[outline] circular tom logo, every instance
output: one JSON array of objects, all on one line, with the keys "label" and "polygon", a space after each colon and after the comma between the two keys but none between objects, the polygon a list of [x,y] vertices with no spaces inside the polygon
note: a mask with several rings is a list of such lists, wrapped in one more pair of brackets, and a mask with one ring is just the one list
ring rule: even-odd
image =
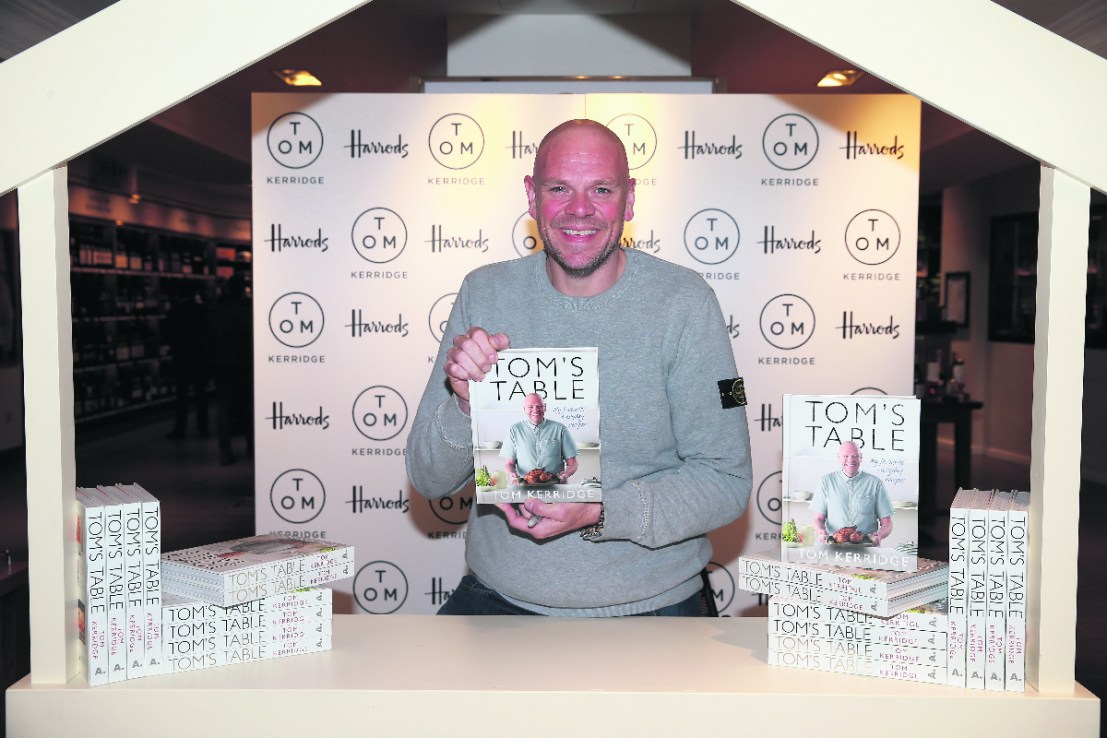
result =
[{"label": "circular tom logo", "polygon": [[269,327],[272,334],[283,345],[293,348],[302,348],[308,346],[319,338],[324,328],[324,314],[321,305],[310,295],[300,292],[292,292],[281,296],[274,303],[269,312]]},{"label": "circular tom logo", "polygon": [[464,525],[468,520],[469,514],[473,506],[473,495],[470,491],[433,500],[429,502],[432,513],[441,521],[451,525]]},{"label": "circular tom logo", "polygon": [[777,471],[767,476],[758,487],[756,498],[758,510],[762,516],[769,522],[779,526],[782,522],[781,512],[782,508],[782,471]]},{"label": "circular tom logo", "polygon": [[458,293],[449,293],[439,298],[435,302],[430,309],[428,317],[428,325],[432,336],[436,342],[441,343],[444,337],[451,311]]},{"label": "circular tom logo", "polygon": [[354,577],[353,592],[357,605],[370,614],[391,614],[400,609],[408,597],[408,581],[406,575],[396,564],[386,561],[373,561],[362,567]]},{"label": "circular tom logo", "polygon": [[815,314],[811,305],[803,298],[794,294],[783,294],[773,298],[762,309],[759,320],[761,333],[767,342],[777,348],[787,350],[799,348],[809,341],[815,329]]},{"label": "circular tom logo", "polygon": [[897,222],[890,214],[878,209],[868,209],[860,212],[852,218],[846,228],[845,241],[847,249],[852,257],[860,263],[872,266],[882,264],[892,258],[898,250],[901,240],[900,229]]},{"label": "circular tom logo", "polygon": [[861,387],[852,392],[851,395],[887,395],[888,393],[883,389],[876,387]]},{"label": "circular tom logo", "polygon": [[718,612],[721,614],[732,605],[736,589],[736,585],[733,576],[725,566],[711,560],[706,566],[710,587]]},{"label": "circular tom logo", "polygon": [[432,125],[428,138],[429,151],[434,159],[442,166],[454,170],[465,169],[478,161],[482,154],[485,142],[483,131],[478,123],[471,117],[458,113],[451,113],[440,118]]},{"label": "circular tom logo", "polygon": [[762,144],[764,155],[771,164],[780,169],[790,171],[801,169],[813,161],[817,153],[819,144],[818,130],[809,119],[801,115],[789,113],[779,116],[770,122],[763,134]]},{"label": "circular tom logo", "polygon": [[406,402],[399,392],[387,386],[379,385],[364,389],[354,401],[352,412],[353,422],[359,433],[373,441],[385,441],[396,437],[406,425],[408,411]]},{"label": "circular tom logo", "polygon": [[527,211],[520,215],[515,222],[512,232],[512,242],[516,253],[520,256],[525,256],[542,250],[543,246],[538,230],[537,224]]},{"label": "circular tom logo", "polygon": [[371,262],[381,264],[395,260],[403,251],[407,242],[408,234],[405,222],[395,211],[380,206],[365,211],[356,218],[351,231],[352,246],[360,257]]},{"label": "circular tom logo", "polygon": [[606,124],[623,142],[628,159],[629,170],[633,171],[647,164],[653,157],[656,152],[658,143],[656,131],[648,120],[637,114],[620,114]]},{"label": "circular tom logo", "polygon": [[299,169],[309,166],[319,157],[323,148],[323,132],[318,123],[308,115],[300,112],[291,112],[280,116],[271,124],[267,134],[267,145],[271,156],[279,164],[287,168]]},{"label": "circular tom logo", "polygon": [[291,469],[280,474],[273,482],[270,492],[270,501],[272,509],[281,519],[293,524],[301,524],[309,522],[319,515],[325,504],[326,497],[324,485],[318,477],[305,469]]},{"label": "circular tom logo", "polygon": [[684,242],[686,250],[697,262],[713,265],[719,264],[731,258],[737,250],[740,240],[740,230],[735,220],[723,210],[711,208],[699,211],[690,218],[684,229]]}]

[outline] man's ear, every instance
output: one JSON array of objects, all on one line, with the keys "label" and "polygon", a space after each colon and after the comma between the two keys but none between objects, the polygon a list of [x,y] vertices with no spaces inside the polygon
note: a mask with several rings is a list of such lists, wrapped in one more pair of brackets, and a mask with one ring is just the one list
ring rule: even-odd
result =
[{"label": "man's ear", "polygon": [[527,195],[529,215],[537,221],[537,214],[536,199],[537,195],[534,181],[531,175],[524,176],[524,187]]},{"label": "man's ear", "polygon": [[632,221],[634,214],[634,200],[636,180],[633,178],[628,179],[627,192],[627,199],[624,214],[624,221]]}]

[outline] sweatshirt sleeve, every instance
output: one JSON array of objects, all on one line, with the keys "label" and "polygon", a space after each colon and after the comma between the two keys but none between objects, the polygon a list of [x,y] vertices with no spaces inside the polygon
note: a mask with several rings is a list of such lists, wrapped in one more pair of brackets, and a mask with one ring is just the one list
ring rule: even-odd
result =
[{"label": "sweatshirt sleeve", "polygon": [[448,385],[443,369],[447,350],[452,346],[453,337],[468,330],[468,317],[465,309],[466,281],[462,284],[444,331],[442,342],[407,439],[405,461],[408,476],[415,489],[427,498],[436,499],[458,492],[472,479],[474,472],[474,461],[470,418],[459,409],[456,398]]},{"label": "sweatshirt sleeve", "polygon": [[598,541],[624,539],[649,548],[657,548],[704,534],[731,522],[745,512],[752,489],[752,470],[749,433],[744,405],[724,408],[717,380],[738,378],[733,352],[717,299],[709,288],[699,308],[686,314],[677,356],[667,381],[667,392],[680,465],[644,478],[633,479],[613,489],[604,488],[605,529]]}]

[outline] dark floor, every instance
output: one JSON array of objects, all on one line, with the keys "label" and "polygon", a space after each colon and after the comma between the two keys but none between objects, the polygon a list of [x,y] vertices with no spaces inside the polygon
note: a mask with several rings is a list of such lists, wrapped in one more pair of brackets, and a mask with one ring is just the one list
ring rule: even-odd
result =
[{"label": "dark floor", "polygon": [[[254,530],[253,485],[253,460],[245,455],[245,439],[235,440],[236,463],[221,466],[215,437],[199,438],[192,427],[182,441],[164,438],[172,425],[168,413],[129,421],[124,427],[77,428],[77,484],[82,486],[118,482],[139,482],[161,500],[165,520],[163,548],[170,550],[252,534]],[[1107,516],[1107,488],[1085,482],[1081,494],[1081,503],[1076,679],[1096,695],[1107,694],[1107,592],[1098,566],[1107,560],[1107,542],[1095,529]],[[0,552],[7,547],[16,559],[26,559],[26,484],[22,455],[0,459]],[[976,456],[973,461],[974,486],[1004,489],[1029,489],[1029,469],[1024,465]],[[946,560],[948,509],[920,528],[920,555]],[[938,490],[952,490],[952,452],[947,446],[939,446]],[[939,495],[939,504],[947,507],[953,494]]]}]

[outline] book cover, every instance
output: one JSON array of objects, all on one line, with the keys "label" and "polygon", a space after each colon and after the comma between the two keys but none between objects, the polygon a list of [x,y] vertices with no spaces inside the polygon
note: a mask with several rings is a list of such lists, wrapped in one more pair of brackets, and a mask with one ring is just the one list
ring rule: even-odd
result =
[{"label": "book cover", "polygon": [[946,581],[948,563],[924,558],[918,558],[916,569],[908,572],[891,570],[869,569],[782,561],[779,548],[767,552],[743,554],[739,557],[738,572],[746,575],[771,578],[793,583],[807,585],[851,594],[884,599],[909,592],[927,588]]},{"label": "book cover", "polygon": [[966,612],[967,627],[966,632],[966,686],[975,689],[985,689],[985,645],[987,602],[987,517],[993,491],[974,490],[968,514],[968,553],[967,564],[968,600]]},{"label": "book cover", "polygon": [[888,663],[899,663],[938,666],[946,669],[946,655],[943,649],[924,647],[904,646],[859,640],[845,640],[786,635],[769,635],[769,650],[846,657],[853,657]]},{"label": "book cover", "polygon": [[1005,566],[1007,581],[1006,635],[1004,652],[1005,660],[1005,691],[1023,692],[1025,687],[1026,602],[1027,588],[1028,534],[1030,493],[1026,491],[1016,491],[1009,505],[1007,559]]},{"label": "book cover", "polygon": [[881,617],[804,601],[787,599],[782,597],[769,597],[768,614],[771,618],[799,621],[870,625],[875,626],[926,631],[947,632],[948,611],[946,600],[940,600],[922,605],[888,617]]},{"label": "book cover", "polygon": [[300,572],[278,577],[244,577],[241,584],[220,585],[186,577],[178,577],[174,572],[163,571],[163,587],[166,592],[192,597],[212,604],[226,607],[276,595],[286,594],[307,587],[314,587],[346,578],[355,575],[352,561],[326,568]]},{"label": "book cover", "polygon": [[139,484],[117,484],[115,489],[140,504],[142,527],[141,537],[143,578],[142,587],[143,606],[141,622],[146,676],[163,672],[161,633],[161,544],[162,530],[160,501]]},{"label": "book cover", "polygon": [[917,565],[918,533],[919,441],[920,402],[913,397],[861,395],[785,395],[783,415],[782,525],[781,553],[786,561],[913,572]]},{"label": "book cover", "polygon": [[988,522],[987,545],[987,600],[985,624],[985,689],[995,691],[1005,691],[1004,643],[1006,636],[1007,587],[1006,578],[1008,510],[1011,499],[1010,492],[998,491],[993,495],[987,514]]},{"label": "book cover", "polygon": [[104,505],[104,527],[105,575],[107,599],[109,683],[127,679],[127,638],[126,621],[127,611],[126,570],[124,561],[125,543],[124,513],[123,505],[97,487],[85,487],[87,492],[96,496]]},{"label": "book cover", "polygon": [[477,504],[520,503],[533,496],[548,502],[600,502],[602,498],[598,356],[597,348],[558,348],[513,349],[500,352],[499,359],[482,382],[469,382],[476,493]]},{"label": "book cover", "polygon": [[967,607],[968,504],[973,491],[959,488],[951,503],[948,538],[949,564],[948,635],[947,674],[950,686],[965,687]]},{"label": "book cover", "polygon": [[771,665],[874,677],[897,679],[943,685],[946,681],[945,668],[932,665],[892,664],[856,657],[833,656],[785,651],[769,650],[767,662]]},{"label": "book cover", "polygon": [[88,684],[93,687],[109,682],[107,597],[106,592],[105,516],[105,504],[81,488],[76,488],[76,496],[78,556],[78,599],[76,609],[79,636],[81,643],[80,655]]},{"label": "book cover", "polygon": [[824,622],[793,620],[788,618],[770,617],[767,626],[768,636],[791,636],[842,641],[857,641],[882,645],[940,650],[944,654],[946,647],[946,634],[942,631],[929,631],[859,623]]},{"label": "book cover", "polygon": [[275,534],[265,534],[222,542],[204,545],[161,554],[163,578],[191,579],[217,588],[229,590],[263,584],[268,581],[335,567],[354,564],[354,550],[352,546],[327,541],[296,538]]},{"label": "book cover", "polygon": [[737,589],[772,596],[778,596],[831,606],[881,616],[891,616],[912,608],[946,598],[949,584],[945,581],[927,588],[886,598],[871,597],[787,582],[782,580],[738,574]]}]

